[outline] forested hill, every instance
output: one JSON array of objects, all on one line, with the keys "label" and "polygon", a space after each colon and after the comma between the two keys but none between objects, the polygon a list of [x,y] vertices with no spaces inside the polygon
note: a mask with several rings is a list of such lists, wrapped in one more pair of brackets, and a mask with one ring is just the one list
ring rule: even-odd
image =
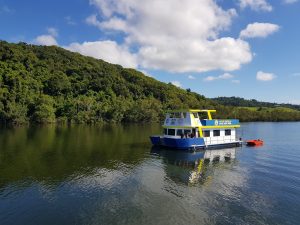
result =
[{"label": "forested hill", "polygon": [[283,107],[298,110],[300,110],[300,105],[289,104],[279,103],[274,103],[258,101],[254,99],[248,100],[238,97],[218,97],[216,98],[212,98],[212,100],[217,102],[217,103],[228,106],[232,106],[249,107],[267,107],[274,108]]},{"label": "forested hill", "polygon": [[109,121],[116,122],[151,122],[160,121],[163,117],[165,110],[170,109],[197,108],[210,108],[218,110],[217,117],[222,118],[232,117],[241,119],[242,121],[257,120],[271,120],[275,121],[290,120],[300,120],[300,111],[286,111],[279,109],[272,111],[265,110],[257,111],[235,107],[221,105],[194,92],[178,88],[171,84],[162,83],[135,70],[122,68],[121,66],[110,64],[106,62],[74,53],[58,47],[36,46],[24,43],[12,44],[0,40],[0,124],[9,123],[23,124],[28,122],[43,123],[59,122],[82,123],[93,123]]},{"label": "forested hill", "polygon": [[122,68],[121,66],[110,64],[106,62],[74,53],[58,47],[37,46],[24,43],[14,44],[0,41],[0,119],[2,123],[7,122],[17,123],[32,122],[44,123],[56,121],[82,123],[92,123],[104,121],[125,122],[136,122],[159,121],[165,109],[184,108],[215,108],[216,104],[201,95],[178,88],[171,84],[162,83],[135,70]]}]

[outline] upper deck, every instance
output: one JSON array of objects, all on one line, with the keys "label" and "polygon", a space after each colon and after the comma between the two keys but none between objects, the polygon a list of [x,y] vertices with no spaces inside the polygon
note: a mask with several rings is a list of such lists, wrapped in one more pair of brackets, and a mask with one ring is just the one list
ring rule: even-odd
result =
[{"label": "upper deck", "polygon": [[195,110],[192,109],[188,110],[178,110],[168,111],[164,122],[164,127],[197,127],[210,128],[225,127],[223,128],[230,127],[239,127],[239,120],[237,119],[213,119],[211,114],[216,112],[216,110]]}]

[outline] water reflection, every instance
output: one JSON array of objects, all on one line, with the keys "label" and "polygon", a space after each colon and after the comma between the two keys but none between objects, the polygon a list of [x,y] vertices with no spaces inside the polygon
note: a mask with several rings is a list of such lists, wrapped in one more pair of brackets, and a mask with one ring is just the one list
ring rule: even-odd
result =
[{"label": "water reflection", "polygon": [[[93,126],[47,127],[0,129],[0,224],[12,225],[41,224],[45,225],[60,224],[210,224],[299,224],[300,197],[299,134],[300,123],[259,123],[244,126],[246,139],[259,136],[267,143],[258,150],[252,148],[212,150],[191,153],[151,149],[148,137],[154,133],[161,131],[161,125],[155,125]],[[287,138],[282,139],[282,133],[291,133]],[[272,132],[278,129],[282,132]]]},{"label": "water reflection", "polygon": [[152,133],[151,126],[147,126],[147,129],[140,125],[138,126],[132,125],[130,126],[74,126],[70,127],[66,126],[58,127],[53,126],[41,127],[30,127],[0,128],[0,188],[13,182],[17,182],[27,179],[52,183],[58,183],[75,174],[87,174],[99,168],[116,169],[121,166],[132,167],[142,162],[145,156],[145,149],[149,148],[150,144],[147,137]]},{"label": "water reflection", "polygon": [[211,167],[218,166],[223,163],[232,163],[235,161],[237,148],[216,149],[212,150],[205,150],[192,152],[184,151],[179,151],[169,150],[161,148],[156,147],[152,147],[151,152],[152,155],[156,155],[162,158],[165,165],[165,169],[167,176],[176,182],[180,182],[186,184],[190,184],[203,183],[208,182],[211,178],[210,174],[205,172]]}]

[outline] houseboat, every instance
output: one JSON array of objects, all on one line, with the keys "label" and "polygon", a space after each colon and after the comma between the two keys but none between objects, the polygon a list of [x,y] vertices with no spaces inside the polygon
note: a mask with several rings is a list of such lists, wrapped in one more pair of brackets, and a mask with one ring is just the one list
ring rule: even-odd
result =
[{"label": "houseboat", "polygon": [[240,127],[239,120],[235,119],[213,119],[211,114],[216,112],[216,110],[198,110],[191,109],[187,110],[180,110],[168,111],[163,126],[163,135],[155,135],[150,137],[152,144],[156,146],[161,146],[171,148],[189,150],[218,148],[233,147],[239,146],[242,144],[241,140],[237,138],[236,129]]}]

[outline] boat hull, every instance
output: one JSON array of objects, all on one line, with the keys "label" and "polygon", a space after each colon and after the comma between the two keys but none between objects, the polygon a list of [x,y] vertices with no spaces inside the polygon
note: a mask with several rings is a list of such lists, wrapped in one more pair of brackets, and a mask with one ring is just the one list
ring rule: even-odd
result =
[{"label": "boat hull", "polygon": [[172,138],[157,136],[151,136],[150,139],[153,145],[156,146],[161,146],[169,148],[186,150],[203,149],[213,149],[230,147],[234,147],[241,146],[242,143],[239,141],[227,143],[223,143],[211,145],[206,145],[204,139],[202,138]]},{"label": "boat hull", "polygon": [[202,148],[205,146],[204,139],[202,138],[181,138],[183,139],[177,138],[172,138],[156,136],[151,136],[150,139],[153,145],[160,146],[169,147],[167,148],[183,149]]},{"label": "boat hull", "polygon": [[246,140],[247,146],[259,146],[263,145],[263,141],[261,140],[248,140],[247,142]]}]

